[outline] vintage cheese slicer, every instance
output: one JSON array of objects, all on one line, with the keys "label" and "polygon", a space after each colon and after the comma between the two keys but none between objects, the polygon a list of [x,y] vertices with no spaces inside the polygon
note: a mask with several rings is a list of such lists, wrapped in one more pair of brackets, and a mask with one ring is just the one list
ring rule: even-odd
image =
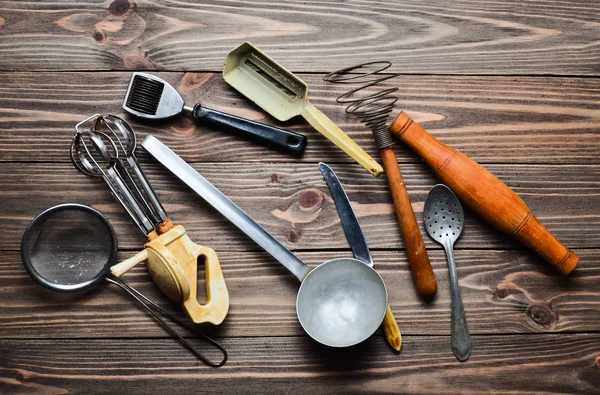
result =
[{"label": "vintage cheese slicer", "polygon": [[285,121],[299,115],[303,117],[318,131],[373,175],[378,176],[383,173],[383,168],[332,121],[308,100],[308,87],[306,83],[250,43],[245,42],[227,55],[223,72],[223,77],[225,81],[268,113],[280,121]]},{"label": "vintage cheese slicer", "polygon": [[[216,253],[210,248],[192,243],[183,226],[174,226],[156,196],[133,154],[136,144],[135,135],[130,125],[121,118],[111,115],[94,115],[76,126],[77,131],[71,146],[71,159],[79,171],[91,176],[102,177],[114,196],[148,239],[144,249],[131,258],[111,267],[111,273],[118,278],[137,264],[144,261],[155,283],[168,298],[181,305],[194,323],[209,323],[217,325],[223,321],[229,309],[229,296]],[[201,305],[197,299],[197,265],[200,257],[206,264],[206,280],[207,304]]]}]

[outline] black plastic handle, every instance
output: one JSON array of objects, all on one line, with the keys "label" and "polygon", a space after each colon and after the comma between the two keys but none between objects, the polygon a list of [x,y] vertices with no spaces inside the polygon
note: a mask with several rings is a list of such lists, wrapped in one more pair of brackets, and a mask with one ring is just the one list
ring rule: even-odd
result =
[{"label": "black plastic handle", "polygon": [[301,155],[306,147],[307,138],[304,135],[289,131],[222,112],[204,107],[200,104],[196,104],[193,110],[193,117],[197,120],[201,121],[209,125],[246,137],[250,140],[278,149],[284,152],[296,155]]}]

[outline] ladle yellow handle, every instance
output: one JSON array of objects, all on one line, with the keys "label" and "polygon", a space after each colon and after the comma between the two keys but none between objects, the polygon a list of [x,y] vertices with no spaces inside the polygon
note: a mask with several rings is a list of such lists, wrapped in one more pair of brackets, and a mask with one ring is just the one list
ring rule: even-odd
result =
[{"label": "ladle yellow handle", "polygon": [[355,142],[324,114],[307,101],[307,104],[302,113],[302,115],[307,121],[314,128],[362,166],[370,173],[375,176],[380,176],[383,172],[383,168]]},{"label": "ladle yellow handle", "polygon": [[111,273],[118,278],[126,272],[133,268],[133,267],[141,262],[148,260],[148,254],[146,248],[132,257],[115,265],[110,268]]},{"label": "ladle yellow handle", "polygon": [[396,351],[400,351],[402,343],[401,334],[395,318],[391,309],[388,304],[387,308],[383,323],[382,324],[386,338],[388,342]]}]

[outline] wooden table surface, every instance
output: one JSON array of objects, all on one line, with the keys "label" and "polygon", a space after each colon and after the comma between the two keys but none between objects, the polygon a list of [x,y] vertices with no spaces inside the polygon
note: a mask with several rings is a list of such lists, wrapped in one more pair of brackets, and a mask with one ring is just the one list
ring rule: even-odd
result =
[{"label": "wooden table surface", "polygon": [[[220,0],[208,2],[176,1],[0,1],[0,217],[4,226],[0,241],[0,393],[311,393],[375,393],[600,393],[600,5],[592,0],[523,2],[435,1],[300,1]],[[68,201],[90,205],[104,213],[115,226],[120,246],[119,258],[127,258],[145,241],[100,181],[80,175],[69,162],[68,150],[75,123],[97,112],[110,112],[130,119],[140,138],[150,133],[160,138],[310,266],[334,257],[352,256],[316,162],[325,160],[338,173],[359,217],[379,271],[388,286],[390,304],[403,334],[403,351],[394,353],[379,333],[353,349],[328,349],[305,336],[295,315],[296,278],[140,150],[141,163],[172,219],[185,226],[192,239],[217,250],[231,296],[230,312],[222,326],[202,329],[221,340],[230,352],[229,363],[215,370],[197,361],[118,288],[107,284],[80,295],[57,294],[38,286],[24,271],[20,257],[20,236],[30,220],[45,208]],[[543,223],[582,258],[573,274],[564,278],[520,244],[497,232],[466,209],[465,231],[456,246],[458,273],[473,345],[470,361],[458,363],[450,348],[450,302],[447,263],[441,247],[424,236],[439,286],[437,297],[430,304],[416,296],[385,179],[372,177],[300,119],[279,124],[223,82],[220,72],[226,52],[248,39],[309,83],[311,100],[373,156],[379,157],[370,132],[334,101],[342,88],[321,81],[325,72],[369,60],[389,59],[400,76],[387,84],[399,87],[397,110],[404,110],[440,140],[476,159],[519,194]],[[300,132],[310,138],[306,154],[298,160],[181,118],[171,123],[143,124],[124,115],[120,105],[132,70],[152,70],[176,86],[188,103],[200,102],[214,108]],[[427,191],[437,182],[429,169],[410,151],[398,144],[397,154],[419,224]],[[176,310],[156,288],[143,265],[125,275],[132,284],[170,310]]]}]

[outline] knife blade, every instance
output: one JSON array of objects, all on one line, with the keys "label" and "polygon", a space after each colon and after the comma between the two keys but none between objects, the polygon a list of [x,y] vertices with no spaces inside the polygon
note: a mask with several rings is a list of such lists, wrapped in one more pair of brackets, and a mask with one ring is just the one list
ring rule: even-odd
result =
[{"label": "knife blade", "polygon": [[[373,260],[368,247],[366,240],[354,211],[339,179],[335,173],[327,164],[320,162],[319,167],[335,204],[346,237],[355,258],[372,267],[373,267]],[[402,344],[400,331],[390,306],[388,305],[383,323],[382,324],[387,341],[396,351],[400,350]]]},{"label": "knife blade", "polygon": [[326,164],[322,162],[318,165],[324,178],[336,207],[341,221],[343,230],[355,258],[363,262],[373,268],[373,261],[366,240],[359,223],[348,198],[342,186],[340,181],[334,171]]}]

